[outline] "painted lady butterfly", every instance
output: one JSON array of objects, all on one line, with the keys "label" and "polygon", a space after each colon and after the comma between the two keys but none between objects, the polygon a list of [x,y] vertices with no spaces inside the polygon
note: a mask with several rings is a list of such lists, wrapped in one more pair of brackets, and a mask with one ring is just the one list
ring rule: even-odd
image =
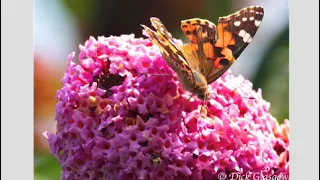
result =
[{"label": "painted lady butterfly", "polygon": [[248,45],[251,42],[259,27],[263,18],[264,12],[263,7],[257,6],[250,6],[228,16],[222,17],[219,18],[217,27],[214,23],[204,19],[194,18],[181,21],[181,28],[184,33],[191,42],[181,45],[177,45],[173,40],[172,35],[168,32],[166,28],[159,19],[154,17],[150,19],[153,27],[155,28],[156,32],[142,24],[142,26],[148,34],[151,41],[159,47],[162,55],[168,64],[177,74],[184,88],[192,93],[196,94],[200,99],[205,100],[209,97],[208,90],[208,85],[218,79],[221,75],[227,71]]}]

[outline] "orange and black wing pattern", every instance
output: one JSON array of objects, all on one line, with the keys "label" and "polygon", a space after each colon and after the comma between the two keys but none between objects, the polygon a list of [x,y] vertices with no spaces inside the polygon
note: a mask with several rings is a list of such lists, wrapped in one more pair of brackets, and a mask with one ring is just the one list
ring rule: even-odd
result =
[{"label": "orange and black wing pattern", "polygon": [[217,39],[213,46],[214,50],[214,63],[213,71],[209,74],[206,75],[208,83],[210,83],[214,81],[222,75],[226,71],[227,71],[244,50],[249,44],[252,40],[261,24],[263,17],[264,13],[264,9],[259,6],[250,6],[228,16],[222,17],[219,18],[217,28]]},{"label": "orange and black wing pattern", "polygon": [[190,40],[190,44],[184,44],[184,48],[189,51],[197,51],[198,55],[198,62],[200,70],[206,78],[209,84],[213,82],[223,74],[227,70],[228,70],[252,40],[261,24],[265,10],[259,6],[250,6],[228,16],[222,17],[219,18],[217,26],[213,23],[204,19],[194,18],[181,21],[181,28],[185,35]]}]

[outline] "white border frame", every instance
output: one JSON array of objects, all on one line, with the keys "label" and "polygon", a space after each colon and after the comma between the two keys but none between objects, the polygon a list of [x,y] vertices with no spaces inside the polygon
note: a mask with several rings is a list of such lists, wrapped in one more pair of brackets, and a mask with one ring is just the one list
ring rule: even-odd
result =
[{"label": "white border frame", "polygon": [[290,150],[290,179],[319,179],[319,1],[300,1],[292,0],[289,2],[290,14],[289,18],[290,32],[290,57],[289,61],[290,71],[290,90],[289,94],[290,106],[290,142],[289,146]]},{"label": "white border frame", "polygon": [[[3,65],[1,69],[1,120],[1,178],[6,179],[32,179],[33,175],[33,60],[33,3],[29,1],[17,0],[1,0],[1,64]],[[319,179],[319,103],[319,5],[319,1],[296,1],[290,0],[290,119],[290,179]]]},{"label": "white border frame", "polygon": [[20,0],[1,0],[1,87],[1,179],[33,179],[34,166],[33,165],[33,64],[33,1]]}]

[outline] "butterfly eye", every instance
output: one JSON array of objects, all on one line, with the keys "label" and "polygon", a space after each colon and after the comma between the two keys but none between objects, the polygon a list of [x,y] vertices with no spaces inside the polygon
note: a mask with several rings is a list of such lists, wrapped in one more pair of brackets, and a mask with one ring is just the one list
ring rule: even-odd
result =
[{"label": "butterfly eye", "polygon": [[223,66],[225,66],[229,65],[230,61],[226,59],[220,59],[219,64]]}]

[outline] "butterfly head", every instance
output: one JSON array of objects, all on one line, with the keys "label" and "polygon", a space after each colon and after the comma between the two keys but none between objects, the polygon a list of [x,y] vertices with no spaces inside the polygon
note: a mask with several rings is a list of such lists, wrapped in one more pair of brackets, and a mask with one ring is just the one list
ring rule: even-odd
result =
[{"label": "butterfly head", "polygon": [[197,97],[204,101],[205,100],[207,100],[209,96],[209,93],[207,92],[206,92],[196,95],[199,96]]}]

